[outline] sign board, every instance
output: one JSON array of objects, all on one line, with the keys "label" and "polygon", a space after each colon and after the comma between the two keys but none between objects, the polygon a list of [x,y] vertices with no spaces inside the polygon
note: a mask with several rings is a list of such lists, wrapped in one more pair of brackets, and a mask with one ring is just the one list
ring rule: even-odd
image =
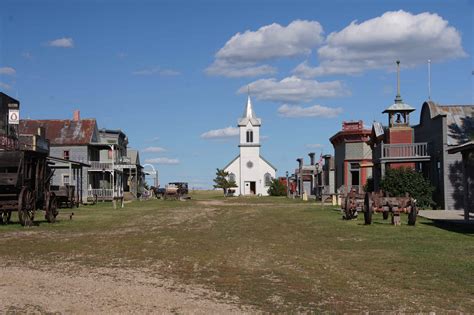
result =
[{"label": "sign board", "polygon": [[384,135],[384,130],[382,124],[381,124],[378,122],[374,122],[373,125],[373,130],[375,134],[375,137],[378,138]]},{"label": "sign board", "polygon": [[17,109],[9,109],[8,123],[18,125],[19,123],[20,118],[19,115],[19,110]]}]

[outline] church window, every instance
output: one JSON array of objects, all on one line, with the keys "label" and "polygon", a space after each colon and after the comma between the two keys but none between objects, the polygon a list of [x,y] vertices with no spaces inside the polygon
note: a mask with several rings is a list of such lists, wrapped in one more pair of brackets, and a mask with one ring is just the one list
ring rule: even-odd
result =
[{"label": "church window", "polygon": [[270,186],[271,184],[272,178],[271,174],[267,173],[264,176],[264,180],[265,186]]},{"label": "church window", "polygon": [[253,131],[249,130],[248,130],[246,134],[246,137],[247,143],[253,143]]},{"label": "church window", "polygon": [[230,173],[229,176],[229,182],[234,182],[236,181],[236,177],[234,173]]}]

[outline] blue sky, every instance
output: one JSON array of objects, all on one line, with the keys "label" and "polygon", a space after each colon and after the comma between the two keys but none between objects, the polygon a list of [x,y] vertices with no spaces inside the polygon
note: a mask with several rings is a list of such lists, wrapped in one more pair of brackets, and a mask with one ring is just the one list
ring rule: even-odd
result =
[{"label": "blue sky", "polygon": [[[381,112],[392,103],[396,92],[395,59],[402,60],[401,89],[403,100],[417,109],[411,121],[419,121],[419,109],[428,96],[427,60],[432,59],[432,99],[441,104],[474,104],[473,61],[474,1],[182,1],[1,1],[0,5],[0,90],[21,100],[21,117],[35,119],[70,118],[74,109],[80,109],[82,118],[96,118],[100,128],[121,129],[129,136],[130,146],[140,150],[142,163],[147,160],[158,167],[161,182],[188,181],[192,187],[211,187],[216,167],[223,167],[239,153],[234,129],[246,103],[246,85],[250,86],[255,111],[262,120],[262,155],[277,167],[280,176],[296,167],[296,159],[310,152],[334,153],[329,138],[341,128],[342,121],[362,119],[369,126],[373,120],[387,121]],[[214,137],[206,136],[207,131],[222,129],[214,133]]]}]

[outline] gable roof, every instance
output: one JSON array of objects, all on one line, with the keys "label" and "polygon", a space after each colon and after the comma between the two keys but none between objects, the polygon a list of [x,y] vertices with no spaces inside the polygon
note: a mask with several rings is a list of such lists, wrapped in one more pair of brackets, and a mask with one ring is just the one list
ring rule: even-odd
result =
[{"label": "gable roof", "polygon": [[19,131],[20,129],[20,134],[36,134],[39,127],[40,128],[44,128],[46,137],[50,142],[50,146],[77,145],[86,145],[97,141],[97,123],[95,119],[84,119],[76,121],[72,120],[32,120],[28,119],[26,120],[20,120]]},{"label": "gable roof", "polygon": [[446,117],[447,131],[447,145],[455,145],[463,143],[470,140],[470,138],[474,133],[474,105],[440,105],[430,101],[428,101],[423,104],[422,111],[427,109],[429,110],[430,118],[433,119],[439,116],[443,116]]}]

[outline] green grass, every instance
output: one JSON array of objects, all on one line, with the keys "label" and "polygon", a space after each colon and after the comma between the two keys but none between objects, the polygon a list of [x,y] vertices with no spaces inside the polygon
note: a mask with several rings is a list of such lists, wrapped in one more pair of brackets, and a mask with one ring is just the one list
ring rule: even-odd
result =
[{"label": "green grass", "polygon": [[[276,197],[224,198],[214,192],[197,192],[192,194],[192,200],[183,202],[156,200],[130,203],[123,209],[112,209],[110,203],[61,210],[60,221],[54,225],[43,222],[32,228],[24,228],[16,224],[0,227],[0,260],[13,264],[27,263],[31,266],[50,266],[60,268],[88,268],[105,267],[128,268],[149,267],[151,276],[155,273],[186,283],[204,285],[224,295],[230,294],[238,297],[241,302],[269,312],[297,311],[359,312],[364,311],[399,311],[406,312],[457,311],[468,312],[474,310],[474,234],[472,230],[443,229],[435,226],[428,220],[420,219],[415,227],[406,225],[406,217],[402,218],[402,227],[394,227],[377,214],[371,227],[363,225],[363,219],[348,221],[341,220],[341,214],[332,207],[322,207],[316,204]],[[71,222],[69,216],[71,211],[75,213]]]}]

